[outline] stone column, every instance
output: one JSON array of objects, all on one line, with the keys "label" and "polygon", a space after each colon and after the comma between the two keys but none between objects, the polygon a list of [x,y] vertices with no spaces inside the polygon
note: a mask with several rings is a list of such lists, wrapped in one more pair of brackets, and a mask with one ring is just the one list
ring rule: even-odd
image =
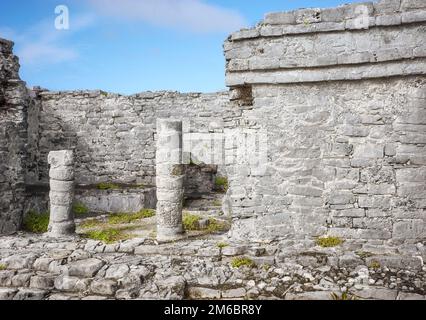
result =
[{"label": "stone column", "polygon": [[157,138],[156,161],[156,177],[157,199],[157,241],[169,241],[181,238],[184,233],[182,223],[182,210],[184,190],[183,188],[184,174],[184,166],[182,162],[182,121],[159,119],[157,121]]},{"label": "stone column", "polygon": [[50,220],[48,230],[48,235],[54,237],[60,237],[74,234],[75,230],[74,216],[72,208],[74,197],[74,155],[72,150],[65,150],[63,151],[53,151],[48,154],[48,161],[50,168],[49,174],[50,176]]}]

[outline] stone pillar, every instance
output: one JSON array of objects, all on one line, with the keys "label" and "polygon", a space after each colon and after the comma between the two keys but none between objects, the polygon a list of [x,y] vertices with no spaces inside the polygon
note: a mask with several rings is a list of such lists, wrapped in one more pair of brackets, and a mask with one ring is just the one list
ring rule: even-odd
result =
[{"label": "stone pillar", "polygon": [[74,197],[74,155],[72,150],[65,150],[63,151],[53,151],[48,154],[48,161],[50,168],[49,174],[50,176],[50,220],[48,230],[48,235],[54,237],[60,237],[74,234],[75,230],[74,216],[72,208]]},{"label": "stone pillar", "polygon": [[184,190],[183,188],[184,174],[184,166],[182,162],[182,121],[159,119],[157,121],[157,138],[156,161],[156,177],[157,199],[157,241],[169,241],[181,238],[184,233],[182,223],[182,210]]}]

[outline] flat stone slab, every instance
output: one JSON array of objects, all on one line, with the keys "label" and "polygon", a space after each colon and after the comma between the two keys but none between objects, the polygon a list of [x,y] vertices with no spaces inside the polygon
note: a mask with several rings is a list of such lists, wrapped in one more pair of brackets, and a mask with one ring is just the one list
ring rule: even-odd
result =
[{"label": "flat stone slab", "polygon": [[93,258],[89,258],[91,259],[87,259],[73,262],[69,264],[69,275],[71,276],[84,277],[93,277],[105,263],[101,260]]}]

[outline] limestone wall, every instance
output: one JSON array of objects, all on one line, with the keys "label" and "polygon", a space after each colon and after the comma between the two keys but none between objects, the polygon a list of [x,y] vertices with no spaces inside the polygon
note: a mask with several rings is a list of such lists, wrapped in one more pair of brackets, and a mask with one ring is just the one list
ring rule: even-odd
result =
[{"label": "limestone wall", "polygon": [[252,109],[243,111],[241,124],[247,128],[266,129],[268,137],[268,162],[265,174],[259,174],[244,167],[234,165],[230,179],[230,194],[234,221],[231,233],[236,238],[266,240],[281,238],[306,238],[328,234],[337,235],[343,238],[370,240],[377,243],[406,241],[413,242],[426,239],[426,58],[426,2],[414,0],[388,0],[377,3],[352,4],[332,9],[307,9],[284,13],[269,14],[257,27],[232,34],[225,44],[227,67],[226,81],[236,99],[250,95]]},{"label": "limestone wall", "polygon": [[155,160],[156,118],[173,118],[185,120],[184,130],[198,133],[221,132],[226,128],[235,127],[241,112],[238,108],[232,108],[228,92],[223,92],[208,94],[182,94],[175,92],[148,92],[130,96],[125,96],[98,91],[60,92],[36,91],[36,102],[30,107],[29,134],[30,139],[29,154],[32,163],[28,171],[29,181],[34,182],[47,182],[47,155],[50,150],[76,149],[76,184],[91,184],[108,181],[155,185]]},{"label": "limestone wall", "polygon": [[26,111],[29,101],[25,83],[20,80],[18,75],[19,67],[18,59],[13,55],[12,51],[13,43],[0,38],[0,234],[5,234],[17,231],[20,227],[22,219],[24,198],[25,196],[25,159],[26,155],[25,151],[26,135]]}]

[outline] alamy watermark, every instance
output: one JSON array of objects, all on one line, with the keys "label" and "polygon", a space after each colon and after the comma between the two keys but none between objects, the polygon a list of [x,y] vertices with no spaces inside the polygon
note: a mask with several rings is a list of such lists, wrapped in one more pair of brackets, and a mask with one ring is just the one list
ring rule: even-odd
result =
[{"label": "alamy watermark", "polygon": [[69,8],[65,5],[60,5],[56,6],[54,11],[57,16],[56,17],[54,21],[54,23],[55,29],[60,30],[69,30],[70,26],[70,21]]}]

